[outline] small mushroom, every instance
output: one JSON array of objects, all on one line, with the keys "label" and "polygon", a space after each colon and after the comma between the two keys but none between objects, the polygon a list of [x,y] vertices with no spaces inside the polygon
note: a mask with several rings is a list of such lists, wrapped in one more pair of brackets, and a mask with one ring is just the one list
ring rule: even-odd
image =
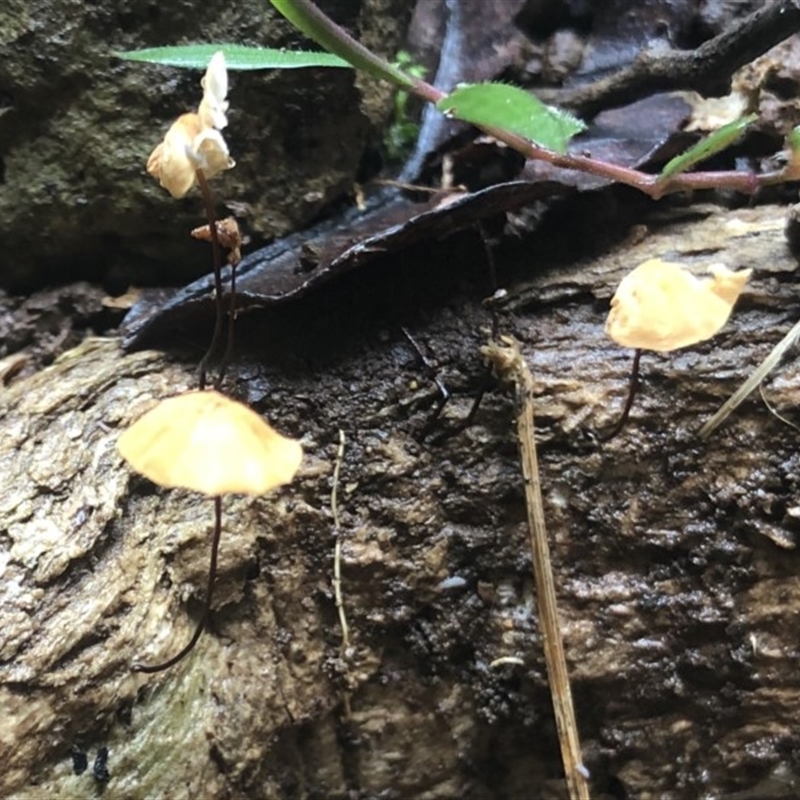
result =
[{"label": "small mushroom", "polygon": [[147,170],[175,198],[182,198],[197,182],[197,171],[201,170],[206,178],[210,178],[222,171],[232,168],[236,164],[229,154],[227,145],[220,131],[227,125],[227,73],[224,55],[220,50],[212,58],[201,84],[204,90],[203,98],[197,111],[181,115],[170,127],[164,139],[152,152],[147,163]]},{"label": "small mushroom", "polygon": [[609,432],[599,437],[601,441],[609,441],[622,430],[630,414],[639,384],[639,367],[642,350],[666,352],[689,346],[712,338],[724,325],[753,270],[748,269],[734,272],[721,263],[708,266],[709,277],[699,279],[680,265],[656,258],[645,261],[624,277],[611,301],[611,307],[605,326],[605,333],[621,346],[635,348],[628,395],[619,419]]},{"label": "small mushroom", "polygon": [[678,264],[656,258],[645,261],[624,277],[611,301],[611,308],[605,327],[606,334],[621,346],[664,352],[679,349],[711,338],[724,326],[751,273],[750,269],[733,272],[720,263],[709,266],[710,278],[698,278]]},{"label": "small mushroom", "polygon": [[119,437],[118,446],[120,453],[133,469],[161,486],[171,488],[180,487],[215,496],[227,493],[261,494],[291,481],[300,465],[303,451],[299,443],[276,432],[257,414],[246,406],[212,390],[189,392],[163,401],[149,411]]},{"label": "small mushroom", "polygon": [[186,488],[213,496],[215,513],[209,572],[203,613],[189,642],[175,655],[163,663],[149,666],[134,664],[134,671],[152,673],[167,669],[180,661],[194,648],[209,618],[216,572],[217,556],[222,526],[222,493],[261,494],[291,481],[300,466],[302,455],[301,443],[278,434],[261,417],[246,406],[211,389],[186,393],[163,401],[143,416],[119,437],[117,446],[120,453],[133,469],[161,486]]}]

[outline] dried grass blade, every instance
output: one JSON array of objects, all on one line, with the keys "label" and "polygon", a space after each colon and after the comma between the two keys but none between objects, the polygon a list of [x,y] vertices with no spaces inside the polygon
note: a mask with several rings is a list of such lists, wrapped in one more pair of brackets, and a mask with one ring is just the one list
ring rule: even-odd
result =
[{"label": "dried grass blade", "polygon": [[535,436],[533,402],[534,386],[533,377],[515,341],[504,338],[501,344],[493,343],[482,350],[501,376],[513,381],[516,393],[518,440],[525,491],[539,617],[543,638],[544,651],[562,758],[570,800],[590,800],[586,770],[583,766],[580,743],[561,633],[559,624],[554,579],[545,522]]}]

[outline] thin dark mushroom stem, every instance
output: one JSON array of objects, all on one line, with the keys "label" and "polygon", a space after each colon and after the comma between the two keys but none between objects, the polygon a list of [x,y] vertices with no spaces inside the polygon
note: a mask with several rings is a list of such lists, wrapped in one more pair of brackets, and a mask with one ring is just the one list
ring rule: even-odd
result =
[{"label": "thin dark mushroom stem", "polygon": [[639,376],[639,369],[642,352],[641,347],[634,350],[634,357],[629,382],[629,389],[627,398],[622,412],[619,419],[609,432],[599,436],[597,441],[605,443],[616,437],[622,431],[626,424],[633,406],[634,401],[640,385]]},{"label": "thin dark mushroom stem", "polygon": [[[214,210],[212,193],[207,180],[202,170],[196,170],[197,182],[202,194],[211,239],[215,294],[215,301],[216,315],[214,329],[209,347],[199,364],[198,373],[199,388],[204,389],[206,385],[206,379],[209,363],[218,348],[223,331],[223,322],[225,314],[221,270],[221,249],[219,241],[216,216]],[[219,390],[224,372],[222,368],[215,382],[215,387]]]},{"label": "thin dark mushroom stem", "polygon": [[170,668],[178,663],[193,650],[207,624],[210,615],[217,570],[218,552],[221,535],[222,523],[222,500],[220,496],[214,497],[215,523],[212,541],[211,556],[208,575],[208,581],[203,611],[197,626],[189,642],[175,655],[166,661],[156,665],[144,665],[137,662],[133,664],[132,671],[140,673],[153,674]]},{"label": "thin dark mushroom stem", "polygon": [[223,381],[227,368],[233,359],[234,351],[235,318],[236,314],[236,264],[232,262],[231,267],[229,298],[227,336],[226,347],[218,369],[217,377],[215,383],[215,388],[219,390]]},{"label": "thin dark mushroom stem", "polygon": [[[491,329],[490,340],[495,341],[499,334],[500,321],[497,309],[498,288],[497,271],[493,251],[488,239],[484,226],[479,220],[476,225],[483,247],[489,279],[490,296],[484,302],[484,306],[489,309],[491,320]],[[432,444],[438,444],[468,428],[472,425],[485,395],[494,383],[493,368],[491,364],[487,364],[480,384],[469,411],[466,416],[459,424],[432,440]]]},{"label": "thin dark mushroom stem", "polygon": [[451,394],[442,380],[438,377],[436,365],[426,356],[420,345],[405,326],[401,326],[401,331],[419,360],[424,370],[437,389],[438,395],[436,407],[420,433],[420,441],[424,440],[438,420],[444,408],[450,399]]},{"label": "thin dark mushroom stem", "polygon": [[[415,351],[437,387],[439,394],[436,408],[421,430],[418,438],[420,442],[425,441],[431,434],[452,394],[438,377],[435,368],[426,357],[417,343],[404,326],[401,330]],[[483,247],[488,274],[490,295],[484,302],[485,307],[489,309],[491,320],[491,340],[497,338],[499,330],[499,316],[497,311],[498,285],[494,255],[483,224],[479,221],[475,226]],[[441,432],[429,440],[431,444],[439,445],[472,425],[477,414],[483,398],[494,382],[492,365],[487,365],[475,397],[467,415],[461,422]]]},{"label": "thin dark mushroom stem", "polygon": [[430,444],[434,446],[439,446],[449,439],[457,435],[468,428],[472,425],[476,417],[483,399],[486,394],[496,382],[491,365],[487,365],[485,368],[468,413],[461,421],[441,431],[436,435],[429,439]]}]

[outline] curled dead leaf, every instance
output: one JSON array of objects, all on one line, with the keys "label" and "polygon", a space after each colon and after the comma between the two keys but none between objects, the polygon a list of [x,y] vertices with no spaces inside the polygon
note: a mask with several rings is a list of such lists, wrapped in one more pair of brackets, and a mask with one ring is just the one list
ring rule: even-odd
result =
[{"label": "curled dead leaf", "polygon": [[[237,221],[234,217],[228,217],[216,222],[217,235],[220,246],[230,251],[228,260],[231,265],[237,265],[241,259],[242,236]],[[197,239],[208,242],[212,242],[210,225],[206,224],[192,230],[191,235]]]}]

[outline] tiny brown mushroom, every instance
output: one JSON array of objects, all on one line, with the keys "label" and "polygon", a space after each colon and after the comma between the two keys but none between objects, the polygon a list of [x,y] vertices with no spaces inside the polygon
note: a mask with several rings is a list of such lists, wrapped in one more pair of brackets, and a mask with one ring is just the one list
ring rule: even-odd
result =
[{"label": "tiny brown mushroom", "polygon": [[[234,266],[241,261],[241,249],[243,242],[242,236],[237,222],[234,217],[230,216],[216,222],[217,237],[221,247],[229,250],[228,262]],[[194,228],[191,232],[191,236],[201,241],[212,242],[211,226],[207,224]]]}]

